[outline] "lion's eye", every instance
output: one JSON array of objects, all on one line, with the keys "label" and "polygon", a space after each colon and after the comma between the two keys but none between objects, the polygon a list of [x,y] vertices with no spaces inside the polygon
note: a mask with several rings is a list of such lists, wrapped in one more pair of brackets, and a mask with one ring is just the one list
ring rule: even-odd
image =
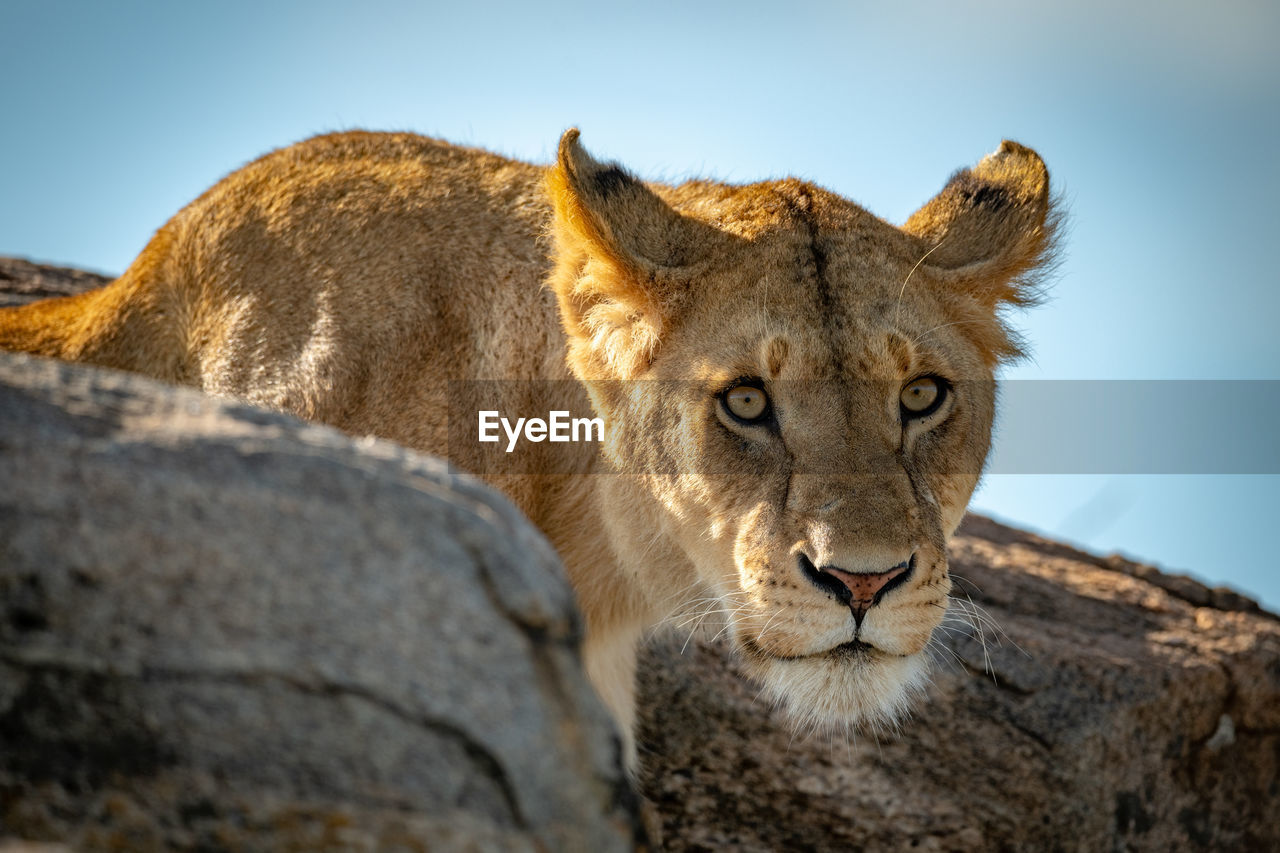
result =
[{"label": "lion's eye", "polygon": [[763,389],[749,385],[736,385],[722,396],[723,404],[730,414],[742,421],[749,422],[760,420],[767,412],[769,400]]},{"label": "lion's eye", "polygon": [[929,376],[916,379],[904,386],[900,394],[900,401],[904,418],[909,419],[925,417],[940,408],[946,397],[946,386],[944,381],[936,377]]}]

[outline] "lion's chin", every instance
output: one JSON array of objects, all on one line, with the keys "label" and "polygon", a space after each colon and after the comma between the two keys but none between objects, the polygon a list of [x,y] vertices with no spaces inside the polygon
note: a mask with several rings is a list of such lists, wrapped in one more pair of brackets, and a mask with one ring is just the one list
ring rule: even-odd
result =
[{"label": "lion's chin", "polygon": [[773,657],[753,648],[746,656],[751,674],[763,684],[766,693],[789,713],[802,728],[837,727],[843,729],[859,726],[874,730],[891,728],[907,714],[912,704],[922,693],[927,680],[927,664],[923,654],[903,656],[888,654],[863,644],[846,644],[823,654],[792,658]]}]

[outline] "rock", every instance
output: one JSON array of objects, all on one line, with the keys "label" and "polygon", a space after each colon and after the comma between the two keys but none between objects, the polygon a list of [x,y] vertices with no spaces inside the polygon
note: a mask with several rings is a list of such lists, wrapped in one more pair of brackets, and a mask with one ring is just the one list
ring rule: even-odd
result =
[{"label": "rock", "polygon": [[635,804],[618,766],[617,734],[585,679],[578,654],[580,626],[566,579],[550,546],[504,498],[443,464],[384,442],[350,439],[334,430],[120,373],[0,353],[0,827],[0,836],[68,844],[75,849],[405,850],[629,850],[636,837]]},{"label": "rock", "polygon": [[0,257],[0,306],[15,305],[43,298],[75,294],[107,283],[112,279],[102,275],[85,271],[39,264],[16,258]]},{"label": "rock", "polygon": [[940,851],[995,850],[1280,850],[1280,620],[1241,596],[1219,603],[1215,592],[1188,580],[1085,553],[970,515],[950,547],[957,601],[936,646],[933,682],[927,699],[897,731],[869,734],[792,732],[782,715],[757,698],[720,642],[677,637],[655,643],[641,665],[643,788],[660,815],[669,850],[898,849]]}]

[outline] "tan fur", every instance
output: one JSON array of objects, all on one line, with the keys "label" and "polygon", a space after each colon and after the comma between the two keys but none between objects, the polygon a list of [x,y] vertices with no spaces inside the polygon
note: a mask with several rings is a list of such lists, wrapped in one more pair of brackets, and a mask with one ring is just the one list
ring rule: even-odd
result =
[{"label": "tan fur", "polygon": [[[1003,305],[1028,302],[1034,277],[1049,257],[1053,225],[1047,172],[1035,153],[1013,142],[954,179],[899,230],[846,200],[805,182],[645,184],[588,156],[570,130],[549,170],[407,134],[346,133],[319,137],[267,155],[221,181],[166,224],[121,279],[100,292],[0,311],[0,346],[138,371],[445,455],[501,487],[551,539],[565,561],[586,620],[588,673],[632,742],[634,646],[644,630],[671,613],[723,610],[729,636],[770,691],[804,718],[841,722],[892,719],[922,675],[922,652],[944,615],[949,587],[944,543],[961,518],[987,455],[994,408],[993,366],[1019,349],[999,314]],[[467,441],[483,404],[525,416],[590,407],[606,422],[606,442],[580,456],[554,457],[546,444],[504,468]],[[798,555],[854,573],[882,571],[915,553],[910,579],[868,612],[858,637],[874,648],[851,652],[853,613],[801,573]],[[742,426],[725,413],[717,396],[741,377],[762,379],[777,414],[774,427]],[[897,396],[906,381],[937,373],[955,385],[949,404],[928,421],[902,423]]]}]

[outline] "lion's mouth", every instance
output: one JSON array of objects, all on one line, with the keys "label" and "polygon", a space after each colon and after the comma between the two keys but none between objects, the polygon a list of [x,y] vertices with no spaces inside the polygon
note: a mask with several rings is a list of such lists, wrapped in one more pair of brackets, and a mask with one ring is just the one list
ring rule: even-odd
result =
[{"label": "lion's mouth", "polygon": [[797,661],[822,659],[847,660],[861,662],[868,662],[882,659],[906,657],[899,654],[889,652],[862,640],[855,639],[824,650],[810,653],[789,655],[768,651],[753,641],[747,640],[742,644],[747,652],[762,657],[782,661]]},{"label": "lion's mouth", "polygon": [[863,658],[875,655],[883,655],[888,654],[875,646],[858,639],[841,644],[819,654],[831,657],[848,657]]}]

